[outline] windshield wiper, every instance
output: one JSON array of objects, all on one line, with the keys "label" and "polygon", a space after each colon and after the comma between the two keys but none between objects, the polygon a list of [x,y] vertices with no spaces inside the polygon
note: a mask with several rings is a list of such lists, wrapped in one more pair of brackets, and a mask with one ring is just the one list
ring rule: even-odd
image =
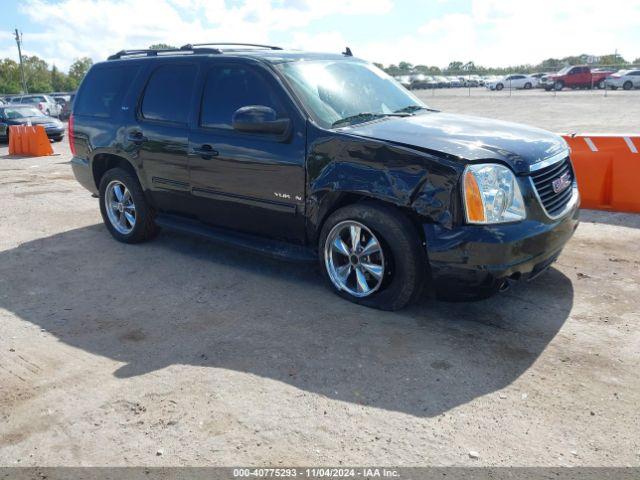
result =
[{"label": "windshield wiper", "polygon": [[332,127],[347,123],[352,123],[358,121],[364,121],[373,120],[378,118],[389,117],[403,117],[411,115],[407,112],[380,113],[367,112],[364,112],[346,117],[333,122]]},{"label": "windshield wiper", "polygon": [[394,113],[413,113],[420,110],[435,111],[437,110],[435,110],[425,106],[415,105],[410,105],[408,106],[395,111]]}]

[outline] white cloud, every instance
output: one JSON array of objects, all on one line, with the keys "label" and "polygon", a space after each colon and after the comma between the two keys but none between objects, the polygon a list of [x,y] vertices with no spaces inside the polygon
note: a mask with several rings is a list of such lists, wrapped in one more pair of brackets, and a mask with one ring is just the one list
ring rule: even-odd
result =
[{"label": "white cloud", "polygon": [[[65,69],[76,57],[88,56],[98,61],[123,48],[144,48],[153,43],[181,44],[221,40],[243,42],[270,43],[274,38],[283,39],[284,46],[317,51],[340,51],[348,44],[357,56],[387,64],[403,60],[445,67],[451,60],[469,61],[487,65],[503,65],[538,62],[547,57],[559,57],[582,53],[599,54],[612,53],[617,47],[622,55],[632,59],[640,56],[640,0],[534,0],[520,1],[498,0],[472,0],[467,10],[456,9],[455,3],[441,0],[436,3],[416,1],[415,18],[424,18],[424,24],[410,32],[402,25],[390,25],[389,32],[403,32],[391,38],[381,32],[370,31],[365,38],[357,38],[348,30],[340,30],[328,21],[331,15],[353,16],[354,21],[364,21],[368,15],[385,15],[393,10],[393,0],[227,0],[107,0],[24,0],[19,8],[30,18],[35,27],[24,32],[24,49],[26,54],[36,54]],[[16,58],[11,32],[0,32],[0,52]]]},{"label": "white cloud", "polygon": [[525,2],[502,0],[473,0],[468,12],[447,14],[427,22],[415,33],[408,34],[399,38],[391,44],[384,42],[372,42],[361,45],[360,49],[367,58],[385,63],[395,63],[403,59],[413,62],[445,66],[452,60],[467,61],[472,60],[479,64],[502,66],[526,63],[537,63],[546,58],[582,54],[602,54],[613,53],[615,49],[632,60],[640,55],[640,0],[538,0]]},{"label": "white cloud", "polygon": [[154,43],[165,43],[179,45],[217,40],[243,42],[267,43],[275,32],[291,33],[293,39],[297,30],[303,29],[312,22],[330,15],[384,14],[392,8],[391,0],[275,0],[271,2],[263,0],[247,0],[231,5],[223,0],[64,0],[54,3],[44,0],[26,0],[20,8],[36,24],[43,29],[39,33],[25,32],[24,46],[26,54],[38,54],[49,62],[65,68],[77,57],[89,56],[96,60],[104,59],[110,54],[125,48],[145,48]]}]

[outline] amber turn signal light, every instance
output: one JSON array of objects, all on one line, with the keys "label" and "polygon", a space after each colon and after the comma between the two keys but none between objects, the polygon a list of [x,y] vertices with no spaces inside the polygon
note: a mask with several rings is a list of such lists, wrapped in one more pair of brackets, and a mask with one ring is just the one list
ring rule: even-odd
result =
[{"label": "amber turn signal light", "polygon": [[474,174],[470,171],[466,171],[464,177],[464,196],[466,213],[468,222],[478,223],[482,223],[486,221],[484,205],[478,184]]}]

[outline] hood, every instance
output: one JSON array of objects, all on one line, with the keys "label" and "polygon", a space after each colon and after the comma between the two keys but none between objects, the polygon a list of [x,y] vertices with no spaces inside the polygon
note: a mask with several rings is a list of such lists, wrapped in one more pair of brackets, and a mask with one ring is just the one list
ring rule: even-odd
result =
[{"label": "hood", "polygon": [[500,160],[511,166],[516,173],[525,173],[529,171],[529,166],[568,149],[566,142],[560,136],[544,130],[519,124],[477,117],[436,112],[428,112],[406,117],[389,117],[379,121],[345,127],[340,131],[364,137],[383,140],[436,154],[441,154],[467,161],[486,160]]}]

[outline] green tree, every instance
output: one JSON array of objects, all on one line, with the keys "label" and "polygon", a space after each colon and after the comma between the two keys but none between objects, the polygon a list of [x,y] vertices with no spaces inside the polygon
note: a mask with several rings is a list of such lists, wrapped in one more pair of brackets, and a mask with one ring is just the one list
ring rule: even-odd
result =
[{"label": "green tree", "polygon": [[412,72],[413,68],[413,64],[410,63],[405,61],[401,61],[398,66],[399,69],[402,74],[408,74]]},{"label": "green tree", "polygon": [[18,63],[10,59],[6,58],[0,61],[0,93],[9,94],[14,94],[19,93],[22,91],[19,67]]},{"label": "green tree", "polygon": [[446,69],[448,73],[459,73],[462,69],[464,63],[459,61],[451,61]]},{"label": "green tree", "polygon": [[44,93],[52,91],[51,79],[51,75],[48,68],[48,64],[43,60],[36,56],[24,56],[23,61],[27,86],[29,93]]},{"label": "green tree", "polygon": [[156,43],[158,44],[153,44],[148,47],[151,51],[152,50],[173,49],[177,47],[168,44],[162,43]]},{"label": "green tree", "polygon": [[68,85],[67,75],[60,71],[54,64],[51,69],[51,82],[52,90],[56,92],[65,91]]},{"label": "green tree", "polygon": [[82,80],[89,69],[93,65],[93,61],[87,57],[83,57],[75,60],[70,67],[68,75],[70,81],[69,84],[71,90],[76,90]]},{"label": "green tree", "polygon": [[560,69],[564,66],[564,64],[561,60],[554,58],[550,58],[542,61],[540,65],[539,64],[539,69],[543,71],[556,71]]},{"label": "green tree", "polygon": [[602,65],[625,65],[629,63],[619,54],[615,53],[616,54],[610,54],[601,56],[598,63]]}]

